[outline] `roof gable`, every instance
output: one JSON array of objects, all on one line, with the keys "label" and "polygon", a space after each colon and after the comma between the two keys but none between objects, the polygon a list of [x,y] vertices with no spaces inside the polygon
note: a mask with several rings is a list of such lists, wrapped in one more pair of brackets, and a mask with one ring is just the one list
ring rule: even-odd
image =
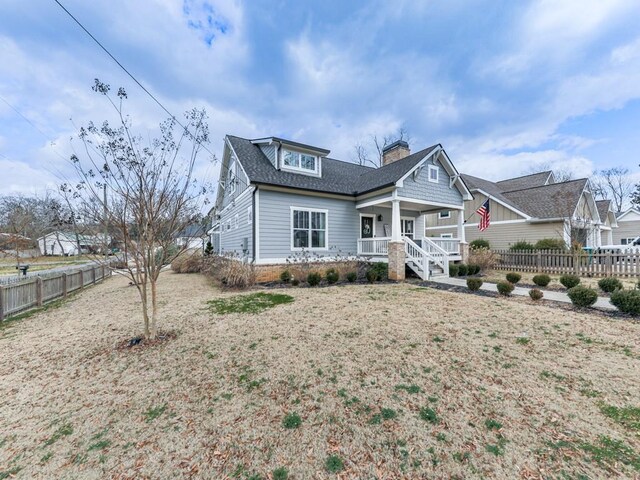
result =
[{"label": "roof gable", "polygon": [[551,171],[544,171],[541,172],[499,181],[495,183],[501,191],[504,192],[547,185],[552,182],[548,181],[554,177]]}]

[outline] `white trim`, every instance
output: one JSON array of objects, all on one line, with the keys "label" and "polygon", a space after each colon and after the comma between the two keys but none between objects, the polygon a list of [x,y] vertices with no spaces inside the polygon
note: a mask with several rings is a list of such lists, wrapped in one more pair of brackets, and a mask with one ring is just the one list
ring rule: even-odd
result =
[{"label": "white trim", "polygon": [[[438,219],[450,219],[451,217],[451,211],[449,210],[447,211],[439,211],[438,214]],[[446,217],[445,215],[442,215],[446,213]]]},{"label": "white trim", "polygon": [[407,197],[396,196],[397,199],[403,202],[414,203],[431,206],[442,207],[448,208],[454,210],[464,210],[464,205],[455,205],[437,202],[420,200],[418,199],[407,198]]},{"label": "white trim", "polygon": [[[439,167],[436,165],[428,165],[428,181],[432,183],[439,183]],[[432,172],[435,171],[436,175],[435,179],[432,178]]]},{"label": "white trim", "polygon": [[266,184],[260,184],[260,189],[268,191],[276,191],[293,195],[302,195],[314,197],[327,198],[338,199],[342,200],[353,201],[354,199],[353,195],[345,194],[336,194],[300,189],[292,187],[285,187],[277,186]]},{"label": "white trim", "polygon": [[396,182],[396,186],[400,188],[403,187],[404,180],[414,173],[415,170],[422,167],[426,160],[427,160],[433,156],[438,154],[443,148],[439,146],[434,149],[434,150],[430,152],[411,169]]},{"label": "white trim", "polygon": [[[303,207],[290,206],[290,247],[291,251],[329,251],[329,222],[328,209],[322,209]],[[309,218],[309,234],[311,231],[311,213],[325,213],[325,247],[294,247],[293,232],[293,211],[305,211],[310,213]],[[309,236],[309,246],[312,242],[311,234]]]},{"label": "white trim", "polygon": [[[491,221],[491,225],[511,224],[526,223],[532,223],[523,218],[518,220],[495,221]],[[451,225],[435,226],[430,227],[426,227],[425,230],[456,229],[457,231],[457,227],[456,223]],[[478,226],[478,223],[464,223],[464,227]]]},{"label": "white trim", "polygon": [[393,195],[389,197],[384,197],[380,199],[373,200],[366,202],[356,204],[356,209],[363,208],[376,205],[390,201],[394,199]]},{"label": "white trim", "polygon": [[234,217],[234,229],[236,229],[236,231],[239,227],[239,215],[237,212]]},{"label": "white trim", "polygon": [[226,193],[230,196],[236,192],[237,187],[236,182],[237,184],[237,175],[236,166],[237,160],[232,158],[229,165],[228,164],[226,179],[226,183],[229,187]]},{"label": "white trim", "polygon": [[409,221],[413,222],[413,226],[412,239],[415,239],[416,235],[416,217],[406,216],[402,216],[401,214],[400,219],[400,224],[401,228],[400,233],[401,237],[407,236],[402,232],[403,222],[404,221]]},{"label": "white trim", "polygon": [[[280,169],[283,171],[289,171],[295,173],[301,173],[305,174],[320,177],[320,157],[317,155],[296,150],[284,147],[282,150],[282,160]],[[298,166],[286,165],[284,161],[284,154],[287,152],[298,156]],[[307,169],[302,167],[302,155],[313,157],[314,161],[314,169]]]},{"label": "white trim", "polygon": [[476,191],[484,195],[491,200],[492,200],[506,208],[522,216],[526,219],[530,219],[531,217],[523,212],[496,198],[491,195],[485,191],[480,189],[476,189]]},{"label": "white trim", "polygon": [[630,207],[621,214],[620,216],[616,217],[616,221],[618,222],[628,214],[634,212],[632,213],[637,213],[635,214],[640,215],[640,210],[637,209],[633,207]]},{"label": "white trim", "polygon": [[365,238],[361,236],[362,234],[362,217],[368,217],[373,218],[373,230],[372,235],[374,236],[370,238],[375,238],[376,230],[376,225],[377,221],[376,218],[376,214],[360,213],[359,216],[358,238]]},{"label": "white trim", "polygon": [[[291,258],[263,258],[255,261],[254,264],[258,265],[262,265],[275,264],[273,265],[285,264],[289,265],[291,261]],[[347,260],[357,260],[363,258],[367,258],[368,261],[373,262],[387,263],[389,259],[385,256],[375,256],[369,257],[365,255],[351,255],[345,258]],[[322,256],[317,259],[312,261],[320,263],[327,262],[334,262],[340,260],[344,260],[345,257],[329,256]]]},{"label": "white trim", "polygon": [[247,208],[247,224],[250,225],[253,223],[253,206],[251,205],[250,204]]},{"label": "white trim", "polygon": [[255,257],[254,261],[258,261],[260,257],[259,252],[260,254],[260,228],[259,230],[260,222],[259,224],[260,205],[259,201],[260,195],[260,189],[256,187],[255,198],[255,208],[254,217],[255,226],[254,224],[255,234],[255,240],[254,238],[255,243],[254,247]]},{"label": "white trim", "polygon": [[445,234],[440,234],[440,237],[438,238],[443,238],[452,239],[454,238],[452,233],[443,233]]}]

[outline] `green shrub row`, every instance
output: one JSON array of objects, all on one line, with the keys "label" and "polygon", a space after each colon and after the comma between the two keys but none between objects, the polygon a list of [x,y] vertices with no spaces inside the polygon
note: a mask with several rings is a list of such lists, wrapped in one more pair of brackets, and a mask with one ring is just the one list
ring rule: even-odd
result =
[{"label": "green shrub row", "polygon": [[465,264],[459,263],[461,264],[449,263],[449,273],[450,277],[463,276],[479,274],[480,270],[480,266],[473,264]]},{"label": "green shrub row", "polygon": [[564,241],[560,239],[550,238],[542,239],[538,241],[534,244],[524,240],[519,241],[513,244],[509,248],[509,250],[514,251],[523,251],[546,250],[566,250],[567,247]]}]

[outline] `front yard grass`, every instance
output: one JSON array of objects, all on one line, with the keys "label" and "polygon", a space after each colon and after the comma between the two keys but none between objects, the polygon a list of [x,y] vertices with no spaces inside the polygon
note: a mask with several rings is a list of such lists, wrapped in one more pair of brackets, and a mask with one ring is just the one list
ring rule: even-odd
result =
[{"label": "front yard grass", "polygon": [[523,299],[482,297],[406,285],[353,285],[318,289],[292,288],[241,293],[217,291],[201,276],[165,273],[160,284],[160,328],[177,332],[176,339],[142,349],[115,349],[116,344],[139,333],[141,320],[133,303],[138,293],[118,277],[79,294],[71,301],[12,323],[12,329],[0,330],[0,416],[0,478],[237,478],[242,480],[328,478],[632,478],[640,476],[640,378],[640,324],[601,315],[532,304]]}]

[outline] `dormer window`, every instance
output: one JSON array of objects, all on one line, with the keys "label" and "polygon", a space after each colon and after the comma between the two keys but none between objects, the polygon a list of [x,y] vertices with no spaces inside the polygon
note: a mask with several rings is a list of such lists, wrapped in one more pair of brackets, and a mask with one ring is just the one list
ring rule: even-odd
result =
[{"label": "dormer window", "polygon": [[303,172],[314,173],[318,173],[318,158],[313,155],[287,150],[282,150],[282,168],[285,170],[295,170]]}]

